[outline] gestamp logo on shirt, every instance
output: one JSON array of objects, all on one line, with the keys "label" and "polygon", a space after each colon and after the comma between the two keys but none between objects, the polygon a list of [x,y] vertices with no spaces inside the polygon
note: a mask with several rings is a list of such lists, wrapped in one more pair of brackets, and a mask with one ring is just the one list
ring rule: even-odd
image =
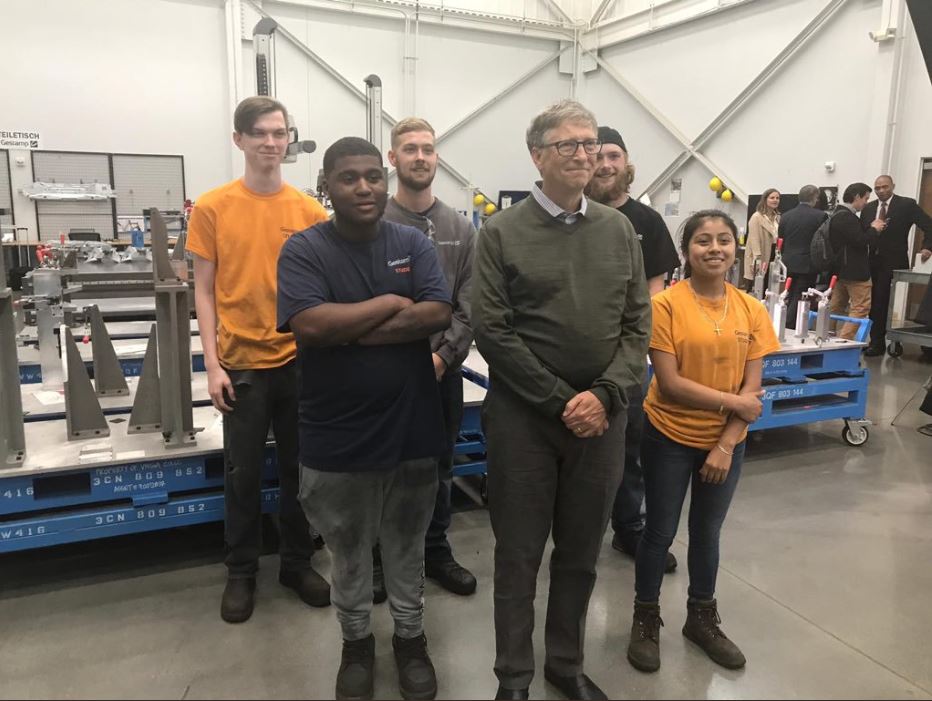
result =
[{"label": "gestamp logo on shirt", "polygon": [[738,341],[739,342],[747,344],[750,344],[751,340],[751,335],[747,332],[739,330],[735,330],[735,334]]},{"label": "gestamp logo on shirt", "polygon": [[406,257],[387,261],[387,266],[393,268],[395,273],[399,274],[410,273],[411,269],[410,263],[412,258],[408,256]]},{"label": "gestamp logo on shirt", "polygon": [[293,228],[287,227],[280,227],[280,231],[283,237],[283,238],[287,239],[291,237],[295,233],[299,230]]}]

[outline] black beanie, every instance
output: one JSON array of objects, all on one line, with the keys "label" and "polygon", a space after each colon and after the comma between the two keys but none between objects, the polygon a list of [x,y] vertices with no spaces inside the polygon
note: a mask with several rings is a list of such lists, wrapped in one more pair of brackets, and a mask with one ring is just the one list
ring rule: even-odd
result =
[{"label": "black beanie", "polygon": [[600,126],[598,129],[598,137],[602,144],[613,144],[617,145],[627,153],[627,149],[622,137],[618,131],[610,127],[604,126]]}]

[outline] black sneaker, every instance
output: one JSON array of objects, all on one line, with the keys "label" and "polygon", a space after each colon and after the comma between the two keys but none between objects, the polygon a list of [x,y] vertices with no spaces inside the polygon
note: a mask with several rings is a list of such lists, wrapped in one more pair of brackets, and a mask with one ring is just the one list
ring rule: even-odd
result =
[{"label": "black sneaker", "polygon": [[875,357],[884,355],[885,350],[883,346],[868,346],[863,352],[864,356],[869,357]]},{"label": "black sneaker", "polygon": [[425,561],[425,576],[434,581],[446,590],[458,595],[465,596],[473,594],[477,587],[477,581],[474,575],[451,558],[447,560],[433,562]]},{"label": "black sneaker", "polygon": [[239,623],[244,622],[250,618],[253,612],[256,586],[256,581],[254,577],[234,578],[228,579],[222,596],[221,607],[221,618],[228,623]]},{"label": "black sneaker", "polygon": [[431,700],[436,697],[437,687],[435,671],[428,654],[426,638],[424,633],[417,637],[406,639],[393,636],[393,645],[399,680],[399,689],[403,698],[407,700]]},{"label": "black sneaker", "polygon": [[335,698],[339,700],[367,700],[373,698],[374,675],[374,637],[371,633],[367,638],[354,641],[343,640],[342,658],[336,681]]},{"label": "black sneaker", "polygon": [[[617,551],[627,555],[633,558],[636,557],[637,549],[638,545],[643,534],[643,531],[619,531],[614,534],[612,541],[612,547]],[[678,563],[674,555],[668,550],[665,563],[664,572],[669,573],[673,572],[677,567]]]}]

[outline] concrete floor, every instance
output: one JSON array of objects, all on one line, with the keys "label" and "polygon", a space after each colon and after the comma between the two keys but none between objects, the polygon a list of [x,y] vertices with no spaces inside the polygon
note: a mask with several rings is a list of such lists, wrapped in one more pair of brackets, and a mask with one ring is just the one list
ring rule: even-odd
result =
[{"label": "concrete floor", "polygon": [[[873,374],[868,415],[875,423],[867,446],[851,449],[840,440],[841,421],[752,434],[744,474],[724,532],[718,596],[725,629],[750,659],[746,670],[732,673],[717,667],[681,637],[687,585],[685,531],[672,548],[683,565],[664,581],[661,671],[650,676],[635,671],[625,660],[633,594],[633,562],[613,551],[607,535],[589,617],[586,671],[614,698],[931,698],[932,686],[932,440],[914,431],[930,418],[918,412],[916,390],[932,370],[908,345],[904,359],[869,359]],[[332,698],[341,640],[332,610],[311,610],[277,583],[277,556],[263,557],[257,609],[250,622],[235,627],[221,622],[218,613],[225,572],[218,551],[223,531],[216,525],[0,557],[0,698]],[[491,604],[492,538],[486,511],[475,508],[456,514],[450,536],[460,560],[477,574],[481,586],[475,597],[461,599],[427,584],[426,617],[431,652],[438,671],[440,698],[491,698],[495,690]],[[376,609],[377,698],[399,698],[390,644],[391,620],[384,604]],[[533,698],[559,698],[540,675],[531,686]],[[538,665],[542,664],[542,622],[536,634]],[[325,574],[330,563],[325,550],[316,562]],[[541,575],[539,594],[546,596],[547,577]],[[913,397],[895,426],[890,422]]]}]

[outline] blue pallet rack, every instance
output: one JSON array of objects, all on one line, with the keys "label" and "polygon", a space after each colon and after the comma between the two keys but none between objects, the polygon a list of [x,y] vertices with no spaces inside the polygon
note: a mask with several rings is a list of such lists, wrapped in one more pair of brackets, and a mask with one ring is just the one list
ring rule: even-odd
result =
[{"label": "blue pallet rack", "polygon": [[[223,520],[223,489],[224,459],[222,450],[216,449],[199,454],[173,458],[169,455],[157,459],[90,465],[45,473],[41,471],[17,475],[0,473],[0,554],[81,541],[205,523]],[[485,474],[485,443],[481,432],[479,406],[466,406],[455,453],[457,459],[453,472],[456,476]],[[272,513],[278,509],[277,467],[274,446],[267,448],[263,484],[263,512]]]}]

